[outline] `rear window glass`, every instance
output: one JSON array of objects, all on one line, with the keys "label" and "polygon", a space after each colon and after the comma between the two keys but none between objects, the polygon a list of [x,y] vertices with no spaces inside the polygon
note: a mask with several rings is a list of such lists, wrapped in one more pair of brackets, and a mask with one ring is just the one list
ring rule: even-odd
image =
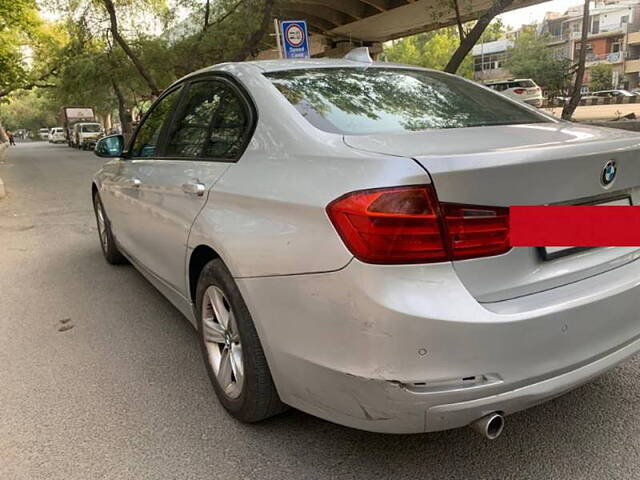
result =
[{"label": "rear window glass", "polygon": [[406,69],[370,68],[324,68],[273,72],[266,75],[291,104],[314,126],[328,132],[346,134],[363,134],[421,130],[547,122],[546,118],[469,82],[458,78],[436,72]]},{"label": "rear window glass", "polygon": [[518,86],[524,88],[529,88],[534,87],[537,85],[531,80],[523,80],[515,82],[516,85],[514,86]]},{"label": "rear window glass", "polygon": [[83,126],[82,127],[82,131],[85,132],[93,133],[101,131],[100,130],[100,126],[98,125],[85,125]]}]

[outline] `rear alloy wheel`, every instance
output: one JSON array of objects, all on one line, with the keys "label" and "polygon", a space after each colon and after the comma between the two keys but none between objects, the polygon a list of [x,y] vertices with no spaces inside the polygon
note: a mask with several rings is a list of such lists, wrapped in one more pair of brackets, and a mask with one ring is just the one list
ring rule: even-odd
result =
[{"label": "rear alloy wheel", "polygon": [[279,399],[259,338],[247,307],[229,271],[220,259],[214,259],[205,266],[200,275],[197,287],[196,297],[201,347],[207,371],[219,401],[231,415],[244,422],[257,422],[282,412],[287,408]]},{"label": "rear alloy wheel", "polygon": [[114,240],[109,221],[104,210],[99,194],[96,192],[93,197],[94,210],[95,214],[100,242],[105,259],[110,264],[115,265],[127,263],[126,259],[119,250]]},{"label": "rear alloy wheel", "polygon": [[242,354],[242,345],[234,313],[222,290],[213,285],[208,287],[204,295],[202,316],[203,334],[209,362],[219,385],[229,398],[238,398],[242,391],[244,383],[244,366]]}]

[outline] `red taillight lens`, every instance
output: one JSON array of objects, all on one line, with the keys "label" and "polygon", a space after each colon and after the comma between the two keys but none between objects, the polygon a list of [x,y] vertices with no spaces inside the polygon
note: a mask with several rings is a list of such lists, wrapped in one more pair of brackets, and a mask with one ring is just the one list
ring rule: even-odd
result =
[{"label": "red taillight lens", "polygon": [[504,253],[510,249],[509,236],[509,209],[504,207],[488,207],[442,203],[441,207],[444,217],[451,256],[451,260],[458,260],[488,256]]},{"label": "red taillight lens", "polygon": [[328,215],[348,249],[359,259],[365,262],[382,264],[425,263],[471,258],[498,254],[509,250],[508,231],[508,208],[481,207],[452,204],[439,204],[433,187],[428,185],[388,188],[353,192],[334,201],[327,206]]},{"label": "red taillight lens", "polygon": [[526,89],[522,88],[516,88],[515,90],[514,88],[514,93],[518,94],[522,94],[526,93]]}]

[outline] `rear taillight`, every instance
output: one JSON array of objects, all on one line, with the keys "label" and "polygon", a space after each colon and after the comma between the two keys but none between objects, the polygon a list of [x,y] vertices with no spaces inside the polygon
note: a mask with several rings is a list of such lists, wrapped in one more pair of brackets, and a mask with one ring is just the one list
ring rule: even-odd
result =
[{"label": "rear taillight", "polygon": [[526,93],[526,89],[522,88],[516,88],[515,90],[514,88],[514,93],[518,94],[522,94]]},{"label": "rear taillight", "polygon": [[337,199],[326,206],[329,217],[348,249],[361,261],[380,264],[427,263],[474,258],[504,253],[510,249],[508,234],[508,208],[439,203],[435,191],[431,185],[388,188],[353,192]]}]

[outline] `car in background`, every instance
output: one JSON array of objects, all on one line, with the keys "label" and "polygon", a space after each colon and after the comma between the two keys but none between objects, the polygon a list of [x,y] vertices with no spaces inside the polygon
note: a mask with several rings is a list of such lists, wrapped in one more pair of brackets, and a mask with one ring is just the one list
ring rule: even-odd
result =
[{"label": "car in background", "polygon": [[65,132],[63,127],[56,127],[51,129],[48,135],[48,139],[49,143],[54,143],[52,144],[61,143],[65,143],[66,141],[66,137]]},{"label": "car in background", "polygon": [[510,98],[527,103],[538,108],[542,107],[543,101],[542,89],[531,79],[514,79],[514,80],[490,82],[484,85],[503,94]]},{"label": "car in background", "polygon": [[629,91],[621,89],[614,89],[612,90],[605,90],[597,91],[593,92],[588,95],[582,97],[582,99],[612,98],[627,97],[636,97],[637,95]]},{"label": "car in background", "polygon": [[43,128],[39,129],[39,138],[42,140],[48,140],[49,136],[49,129],[47,128]]},{"label": "car in background", "polygon": [[103,135],[103,131],[102,126],[98,123],[90,122],[92,123],[78,123],[74,124],[72,132],[72,146],[84,150],[93,149],[96,143]]}]

